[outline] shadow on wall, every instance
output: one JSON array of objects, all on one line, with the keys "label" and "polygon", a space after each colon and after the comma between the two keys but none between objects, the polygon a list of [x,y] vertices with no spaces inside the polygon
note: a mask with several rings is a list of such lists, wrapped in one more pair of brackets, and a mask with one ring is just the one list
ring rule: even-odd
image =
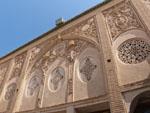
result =
[{"label": "shadow on wall", "polygon": [[[149,75],[147,78],[147,79],[144,80],[143,85],[150,85],[150,72]],[[149,64],[150,66],[150,54],[149,57],[148,56],[147,61]]]},{"label": "shadow on wall", "polygon": [[150,91],[145,91],[147,92],[144,92],[135,97],[131,104],[130,111],[129,113],[149,113],[150,111]]}]

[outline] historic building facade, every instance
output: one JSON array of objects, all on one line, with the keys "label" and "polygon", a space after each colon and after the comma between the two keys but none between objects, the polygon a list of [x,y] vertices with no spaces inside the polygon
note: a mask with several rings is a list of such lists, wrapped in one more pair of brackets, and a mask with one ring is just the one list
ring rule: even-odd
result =
[{"label": "historic building facade", "polygon": [[109,0],[93,8],[65,23],[44,34],[38,38],[0,59],[0,113],[150,113],[150,0]]}]

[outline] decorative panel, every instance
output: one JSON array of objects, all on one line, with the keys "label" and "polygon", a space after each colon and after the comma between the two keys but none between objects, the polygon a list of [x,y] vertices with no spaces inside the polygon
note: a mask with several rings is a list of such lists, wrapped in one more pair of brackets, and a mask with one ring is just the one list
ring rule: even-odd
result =
[{"label": "decorative panel", "polygon": [[51,92],[56,92],[60,89],[64,82],[65,78],[65,69],[62,67],[59,66],[55,68],[51,73],[49,79],[49,88]]},{"label": "decorative panel", "polygon": [[22,68],[26,57],[26,53],[27,52],[23,53],[15,57],[15,63],[13,67],[13,73],[12,71],[10,78],[9,76],[9,80],[13,79],[14,78],[19,78],[22,70]]},{"label": "decorative panel", "polygon": [[11,106],[13,105],[12,100],[13,102],[13,98],[16,92],[17,84],[20,77],[23,66],[26,56],[26,52],[23,53],[19,55],[14,58],[14,66],[12,63],[12,68],[11,72],[8,76],[5,84],[4,85],[4,89],[2,91],[2,97],[0,102],[0,106],[2,102],[3,103],[2,107],[4,111],[6,111],[10,110]]},{"label": "decorative panel", "polygon": [[43,72],[40,68],[35,68],[37,69],[32,69],[26,76],[26,78],[23,85],[24,85],[22,92],[23,95],[21,97],[21,101],[18,110],[21,111],[31,110],[36,108],[40,107],[40,100],[41,102],[39,95],[41,93],[41,89],[43,86],[44,73]]},{"label": "decorative panel", "polygon": [[90,18],[83,21],[78,24],[77,24],[74,26],[68,29],[61,33],[63,35],[70,33],[80,35],[91,39],[97,42],[99,42],[98,39],[98,34],[97,30],[96,21],[95,17],[90,17]]},{"label": "decorative panel", "polygon": [[129,3],[123,2],[124,3],[120,3],[115,6],[114,6],[110,8],[105,11],[104,12],[105,19],[107,26],[108,30],[113,41],[117,38],[117,36],[126,31],[129,30],[137,28],[143,28],[143,27],[140,22],[139,19],[135,13],[133,9]]},{"label": "decorative panel", "polygon": [[5,100],[9,101],[13,96],[16,90],[17,86],[17,84],[15,83],[11,83],[11,84],[7,86],[5,95],[4,99],[5,97]]},{"label": "decorative panel", "polygon": [[27,96],[33,96],[35,93],[36,92],[39,90],[40,86],[42,83],[42,77],[43,73],[39,70],[35,70],[37,71],[33,71],[30,76],[32,76],[32,79],[31,77],[27,85],[27,90],[26,88],[27,92],[26,90]]},{"label": "decorative panel", "polygon": [[148,61],[150,54],[150,44],[148,35],[143,31],[141,30],[132,30],[122,34],[113,44],[113,51],[115,58],[117,68],[119,84],[121,85],[125,85],[141,81],[148,79],[148,77],[150,72],[149,68],[150,70],[149,59]]},{"label": "decorative panel", "polygon": [[143,40],[141,39],[130,39],[122,43],[118,49],[118,55],[121,61],[128,64],[135,64],[140,63],[145,60],[146,60],[149,55],[150,57],[150,44],[149,44]]},{"label": "decorative panel", "polygon": [[103,68],[102,64],[103,64],[101,60],[101,56],[98,49],[93,47],[89,44],[76,59],[75,62],[74,66],[73,81],[73,101],[83,100],[84,99],[88,99],[100,96],[105,94],[105,82],[103,74]]},{"label": "decorative panel", "polygon": [[79,79],[80,77],[81,81],[86,82],[90,81],[93,77],[93,74],[96,69],[97,69],[97,65],[95,64],[97,64],[95,59],[90,56],[91,57],[88,56],[84,58],[83,61],[82,60],[79,66],[79,70],[80,74]]}]

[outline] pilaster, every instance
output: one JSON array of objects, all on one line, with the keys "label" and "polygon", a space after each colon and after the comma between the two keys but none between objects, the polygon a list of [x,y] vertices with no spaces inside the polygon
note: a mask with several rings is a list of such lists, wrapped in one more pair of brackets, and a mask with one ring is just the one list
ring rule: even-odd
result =
[{"label": "pilaster", "polygon": [[111,48],[111,43],[108,35],[107,32],[106,26],[104,20],[103,15],[100,13],[101,14],[97,15],[97,19],[100,35],[100,41],[102,45],[105,66],[106,73],[107,79],[107,83],[109,95],[110,107],[111,113],[126,113],[122,99],[122,96],[118,82],[116,70],[116,66],[115,65],[113,56]]}]

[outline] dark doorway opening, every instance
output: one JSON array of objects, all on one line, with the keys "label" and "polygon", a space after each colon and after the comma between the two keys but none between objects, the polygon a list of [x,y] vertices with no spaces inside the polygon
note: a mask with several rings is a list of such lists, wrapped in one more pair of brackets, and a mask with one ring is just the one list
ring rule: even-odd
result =
[{"label": "dark doorway opening", "polygon": [[146,92],[145,92],[136,97],[133,101],[131,105],[130,112],[131,113],[150,113],[150,91]]}]

